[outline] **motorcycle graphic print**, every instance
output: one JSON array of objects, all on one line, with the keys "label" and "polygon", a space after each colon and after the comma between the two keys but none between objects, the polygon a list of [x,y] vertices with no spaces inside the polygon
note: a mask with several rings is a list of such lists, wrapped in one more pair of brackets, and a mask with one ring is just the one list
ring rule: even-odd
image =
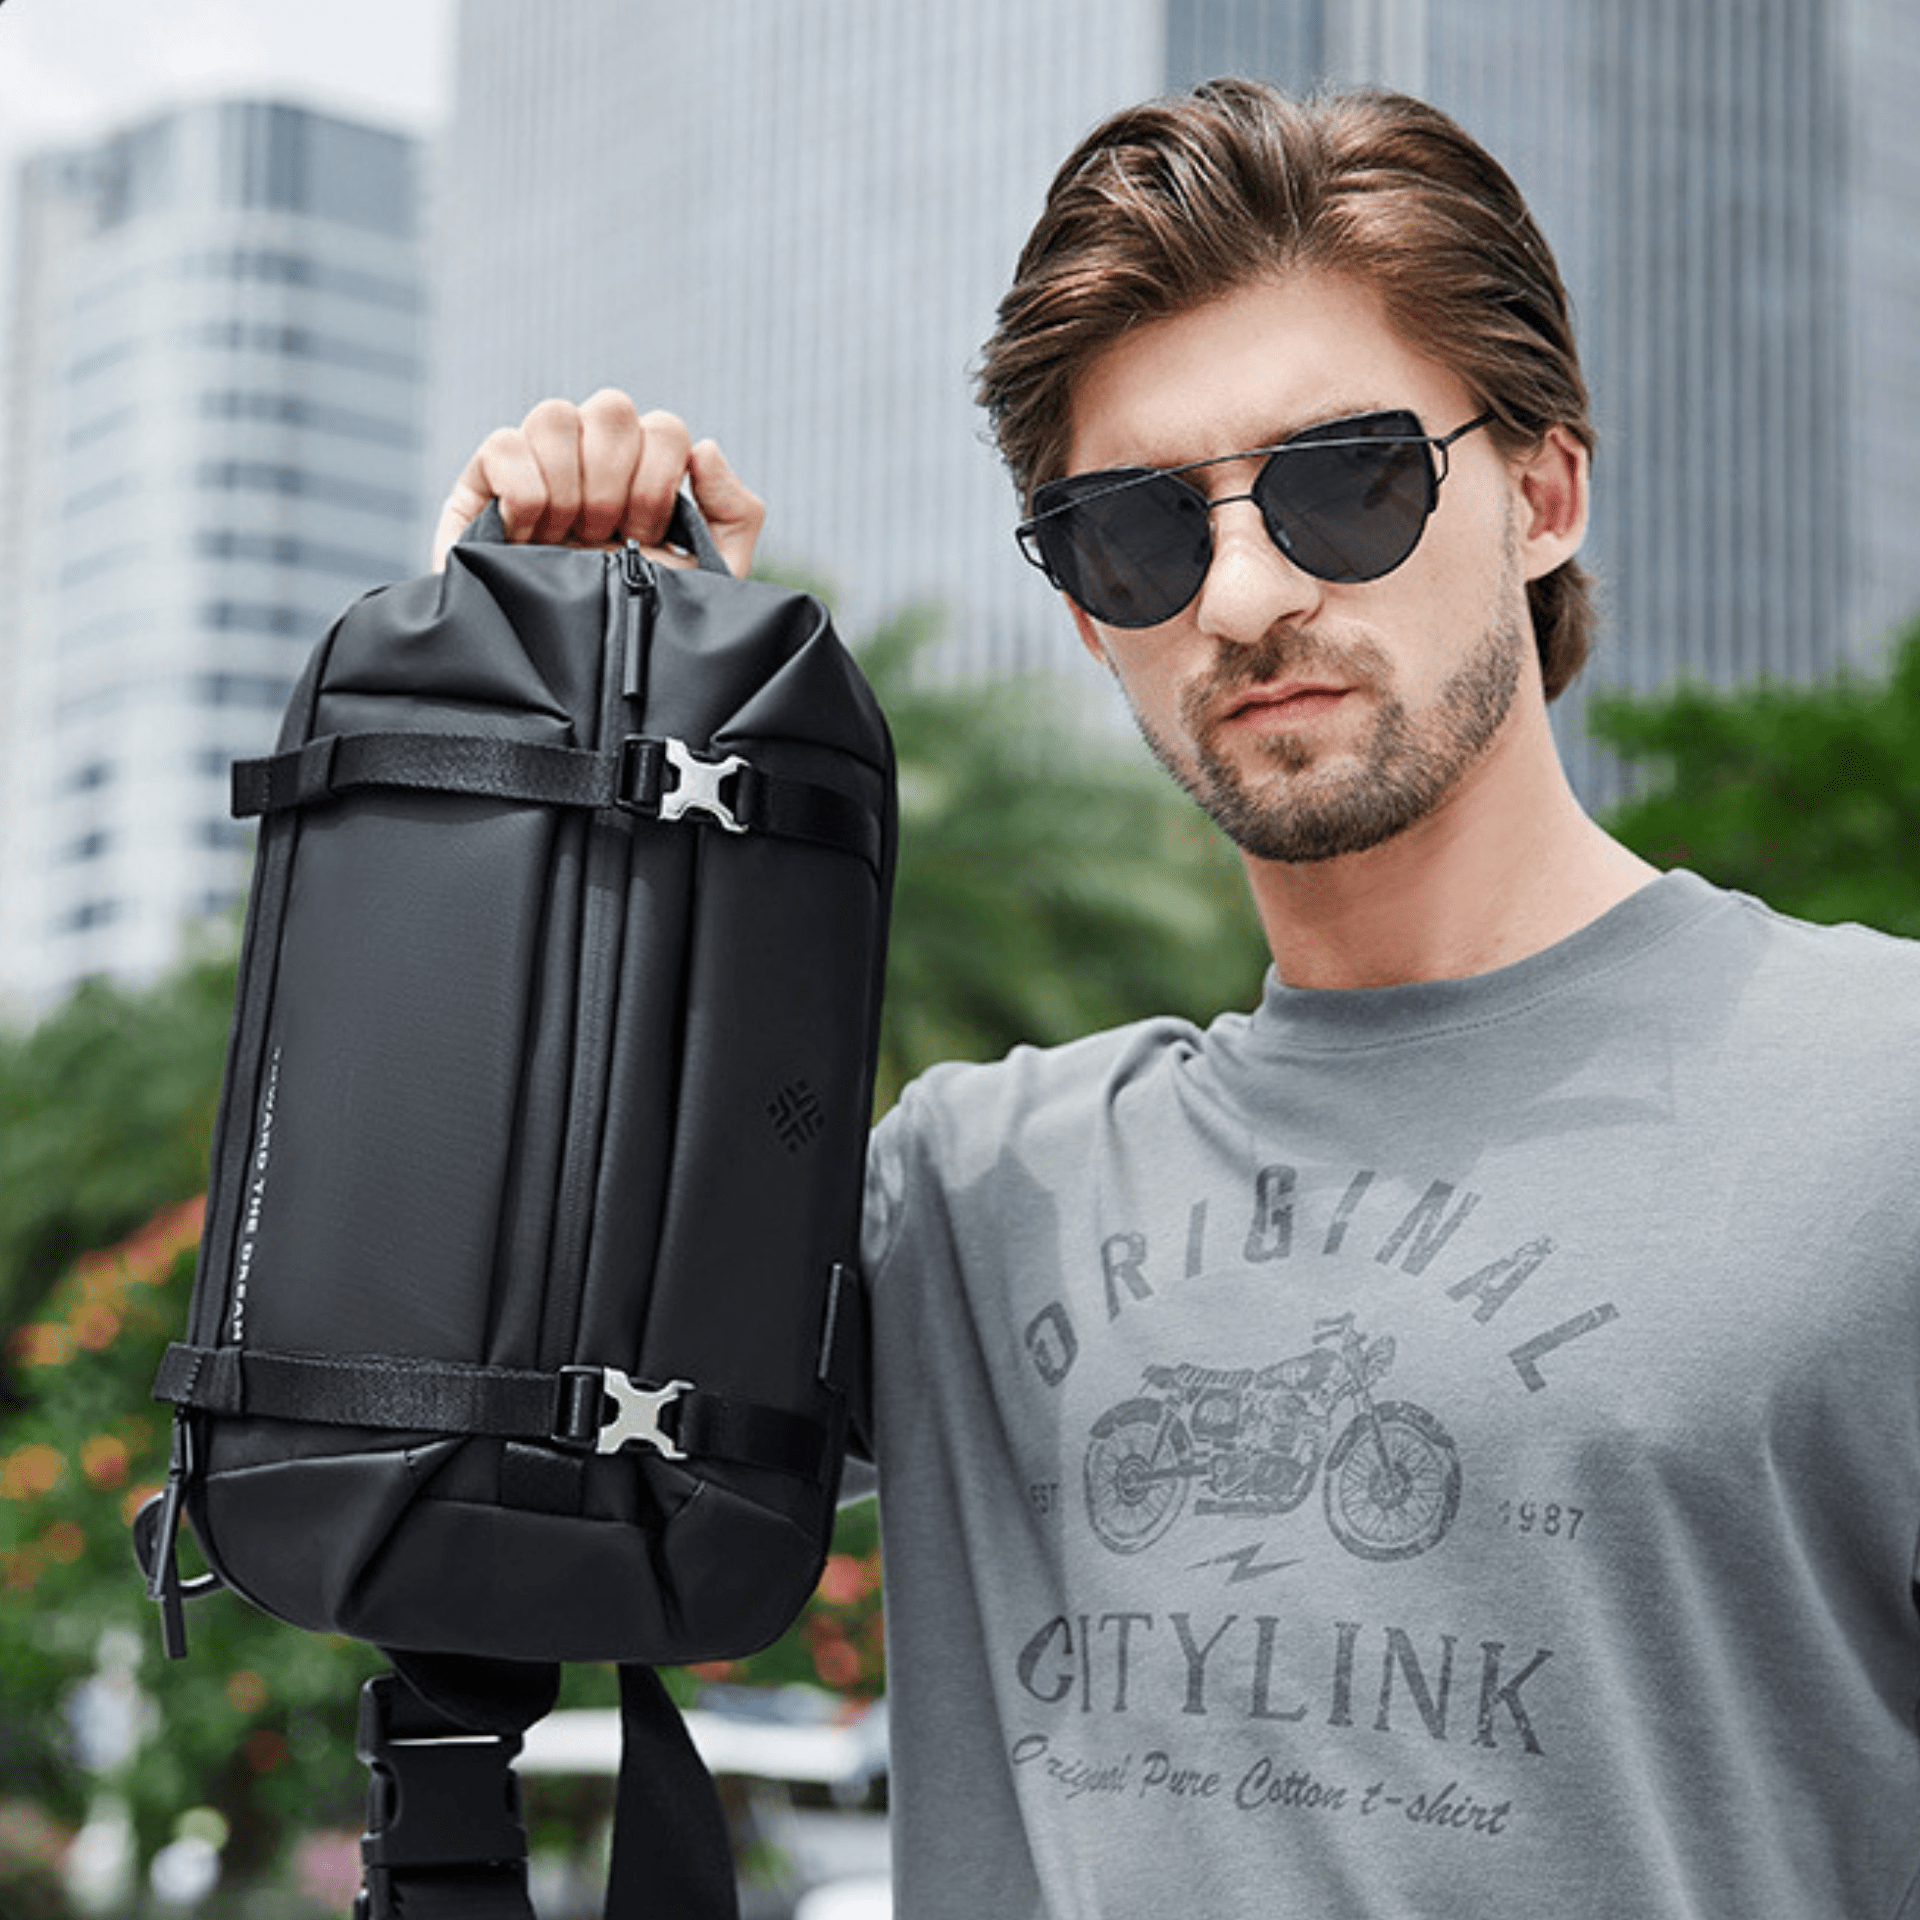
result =
[{"label": "motorcycle graphic print", "polygon": [[1116,1554],[1137,1554],[1163,1537],[1179,1519],[1193,1490],[1195,1515],[1271,1518],[1300,1508],[1320,1481],[1327,1523],[1341,1547],[1364,1560],[1395,1561],[1421,1556],[1442,1541],[1458,1512],[1462,1475],[1457,1447],[1435,1416],[1412,1402],[1377,1400],[1372,1390],[1393,1367],[1396,1349],[1391,1336],[1368,1339],[1349,1314],[1317,1323],[1311,1351],[1261,1368],[1222,1369],[1183,1364],[1145,1369],[1146,1392],[1113,1406],[1095,1421],[1084,1460],[1084,1487],[1089,1518],[1097,1538]]}]

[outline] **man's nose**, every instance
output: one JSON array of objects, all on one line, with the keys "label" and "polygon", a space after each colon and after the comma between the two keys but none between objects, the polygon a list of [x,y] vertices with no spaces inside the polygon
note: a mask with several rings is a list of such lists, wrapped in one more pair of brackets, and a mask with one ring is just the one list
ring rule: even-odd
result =
[{"label": "man's nose", "polygon": [[1199,630],[1213,638],[1238,644],[1255,645],[1279,623],[1302,623],[1317,609],[1324,594],[1324,583],[1293,564],[1272,540],[1260,510],[1250,495],[1226,496],[1211,503],[1213,552],[1211,563],[1194,608]]}]

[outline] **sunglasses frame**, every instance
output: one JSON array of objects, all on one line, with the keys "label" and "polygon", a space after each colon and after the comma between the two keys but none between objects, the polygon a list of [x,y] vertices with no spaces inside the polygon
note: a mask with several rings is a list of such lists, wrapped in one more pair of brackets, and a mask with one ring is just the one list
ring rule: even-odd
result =
[{"label": "sunglasses frame", "polygon": [[[1117,621],[1085,607],[1088,616],[1106,625],[1143,627],[1160,624],[1182,612],[1200,592],[1214,559],[1211,512],[1226,504],[1249,500],[1260,509],[1262,523],[1274,545],[1292,563],[1315,577],[1350,585],[1384,577],[1405,563],[1417,549],[1450,468],[1449,450],[1456,441],[1495,421],[1497,414],[1489,408],[1445,435],[1427,434],[1412,409],[1395,408],[1354,415],[1308,428],[1282,442],[1163,468],[1123,468],[1064,476],[1035,490],[1036,501],[1064,481],[1086,482],[1111,472],[1113,484],[1076,493],[1074,497],[1032,515],[1015,526],[1015,537],[1023,555],[1058,591],[1068,591],[1046,555],[1039,536],[1042,525],[1089,504],[1155,481],[1171,480],[1200,502],[1205,511],[1208,540],[1207,558],[1187,596],[1170,610],[1146,621]],[[1429,449],[1428,500],[1406,550],[1395,561],[1371,574],[1326,575],[1300,561],[1291,551],[1258,495],[1276,461],[1285,454],[1351,446],[1396,448],[1414,445]],[[1248,491],[1210,499],[1183,476],[1214,466],[1257,458],[1263,462]],[[1337,432],[1376,421],[1409,420],[1417,431],[1384,433]]]}]

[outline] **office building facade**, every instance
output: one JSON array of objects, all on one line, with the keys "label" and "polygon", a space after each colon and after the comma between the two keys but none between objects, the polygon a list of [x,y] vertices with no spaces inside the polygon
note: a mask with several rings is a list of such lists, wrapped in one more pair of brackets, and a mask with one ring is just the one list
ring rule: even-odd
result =
[{"label": "office building facade", "polygon": [[482,435],[543,395],[616,384],[714,436],[771,508],[763,549],[775,560],[824,574],[855,630],[912,600],[940,600],[963,628],[970,667],[991,673],[1027,663],[1055,624],[1049,593],[1012,547],[1008,490],[970,399],[969,368],[1052,167],[1100,112],[1155,85],[1163,52],[1152,10],[1128,0],[1049,0],[1043,5],[900,6],[896,0],[718,0],[695,10],[639,0],[579,0],[544,10],[470,0],[461,9],[440,235],[443,302],[433,432],[436,465],[452,473]]},{"label": "office building facade", "polygon": [[278,103],[227,100],[167,113],[88,145],[30,158],[19,174],[0,533],[0,999],[10,1015],[39,1013],[89,975],[141,981],[171,965],[196,924],[229,920],[246,879],[249,833],[226,817],[230,761],[266,750],[301,660],[348,597],[419,566],[426,304],[420,229],[420,150],[411,137]]},{"label": "office building facade", "polygon": [[[481,434],[544,394],[617,383],[717,436],[771,505],[765,550],[834,581],[855,629],[909,600],[938,600],[953,620],[950,662],[981,674],[1071,660],[1067,628],[1008,538],[1014,506],[969,397],[969,368],[1054,166],[1095,118],[1127,101],[1224,71],[1255,73],[1294,88],[1366,81],[1417,90],[1458,115],[1515,172],[1554,241],[1575,299],[1602,440],[1588,557],[1601,576],[1609,619],[1590,682],[1651,689],[1685,673],[1722,683],[1876,664],[1892,626],[1920,608],[1920,467],[1906,453],[1920,427],[1920,153],[1902,133],[1920,78],[1920,14],[1900,0],[1629,0],[1603,8],[1560,0],[986,0],[964,8],[901,7],[890,0],[714,0],[694,13],[656,0],[578,0],[562,10],[463,0],[451,144],[434,462],[451,473]],[[1616,773],[1584,744],[1578,694],[1559,719],[1580,786],[1596,801],[1617,789]]]}]

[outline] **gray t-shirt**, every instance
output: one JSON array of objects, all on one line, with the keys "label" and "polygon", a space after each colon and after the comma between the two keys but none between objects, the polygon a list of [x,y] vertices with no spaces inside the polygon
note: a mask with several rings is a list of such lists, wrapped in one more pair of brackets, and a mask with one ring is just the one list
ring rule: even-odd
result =
[{"label": "gray t-shirt", "polygon": [[1166,1020],[923,1078],[875,1135],[866,1257],[875,1328],[875,1430],[888,1591],[898,1910],[908,1920],[1260,1915],[1425,1920],[1815,1920],[1920,1913],[1920,1624],[1915,1602],[1920,1476],[1920,947],[1856,929],[1815,930],[1676,872],[1550,951],[1476,979],[1349,993],[1268,988],[1259,1010],[1200,1029]]}]

